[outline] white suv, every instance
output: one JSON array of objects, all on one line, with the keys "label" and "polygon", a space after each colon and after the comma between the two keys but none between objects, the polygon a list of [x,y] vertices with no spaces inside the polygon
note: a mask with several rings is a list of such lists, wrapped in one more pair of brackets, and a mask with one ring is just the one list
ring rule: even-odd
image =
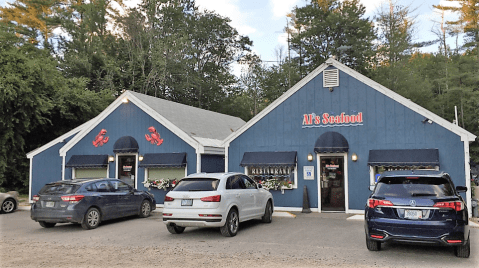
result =
[{"label": "white suv", "polygon": [[166,195],[164,200],[163,221],[166,225],[169,232],[175,234],[182,233],[186,227],[220,227],[221,233],[225,236],[231,237],[237,234],[239,223],[245,221],[253,219],[260,219],[266,223],[271,223],[274,206],[272,194],[268,191],[262,188],[261,184],[257,184],[254,180],[241,173],[201,173],[187,176],[178,183],[175,188]]}]

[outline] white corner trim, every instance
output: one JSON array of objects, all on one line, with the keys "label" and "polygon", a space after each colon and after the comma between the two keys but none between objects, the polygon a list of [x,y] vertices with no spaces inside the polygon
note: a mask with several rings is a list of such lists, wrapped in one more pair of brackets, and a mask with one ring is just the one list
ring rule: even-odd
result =
[{"label": "white corner trim", "polygon": [[465,172],[465,181],[467,189],[468,189],[466,193],[466,202],[468,210],[469,218],[473,217],[472,216],[472,197],[471,180],[470,173],[471,175],[470,168],[470,162],[469,147],[469,143],[466,141],[464,141],[464,156],[465,164],[464,162]]},{"label": "white corner trim", "polygon": [[156,120],[156,121],[164,126],[191,146],[197,149],[198,142],[188,135],[183,131],[141,101],[128,91],[126,91],[121,95],[114,101],[103,111],[99,115],[93,119],[88,122],[92,122],[87,125],[72,139],[64,146],[60,150],[60,155],[65,156],[68,151],[76,144],[82,139],[94,128],[98,125],[109,115],[116,110],[119,106],[123,104],[122,100],[126,97],[132,103]]}]

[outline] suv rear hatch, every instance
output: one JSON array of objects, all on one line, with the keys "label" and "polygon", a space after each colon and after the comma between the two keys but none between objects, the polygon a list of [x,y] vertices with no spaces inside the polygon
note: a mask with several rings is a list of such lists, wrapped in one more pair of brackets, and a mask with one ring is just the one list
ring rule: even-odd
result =
[{"label": "suv rear hatch", "polygon": [[65,209],[68,204],[72,202],[77,202],[83,198],[83,196],[75,195],[76,191],[80,188],[80,185],[76,184],[61,182],[57,182],[55,183],[51,183],[46,185],[40,190],[38,195],[34,196],[34,200],[39,208],[54,209]]},{"label": "suv rear hatch", "polygon": [[[427,228],[441,228],[445,225],[454,224],[456,220],[461,217],[457,212],[463,209],[461,200],[456,195],[452,184],[448,179],[440,177],[384,177],[378,183],[372,196],[368,201],[368,206],[375,209],[375,213],[381,213],[380,218],[385,218],[412,221],[417,221],[417,226],[427,226]],[[437,225],[422,224],[421,221],[437,221]],[[411,222],[408,222],[406,226],[411,227]]]}]

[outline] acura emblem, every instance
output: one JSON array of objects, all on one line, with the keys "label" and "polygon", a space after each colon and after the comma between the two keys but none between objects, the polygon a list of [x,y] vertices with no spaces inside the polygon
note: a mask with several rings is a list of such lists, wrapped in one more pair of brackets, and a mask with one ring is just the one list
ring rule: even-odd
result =
[{"label": "acura emblem", "polygon": [[409,203],[411,206],[415,207],[416,205],[416,201],[414,200],[410,200]]}]

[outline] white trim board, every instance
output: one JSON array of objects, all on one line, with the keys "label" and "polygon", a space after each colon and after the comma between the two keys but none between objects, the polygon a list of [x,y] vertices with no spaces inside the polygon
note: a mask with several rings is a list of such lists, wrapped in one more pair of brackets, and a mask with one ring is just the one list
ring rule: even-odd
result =
[{"label": "white trim board", "polygon": [[426,109],[420,106],[408,99],[383,86],[369,78],[359,73],[335,60],[331,58],[318,67],[272,103],[244,125],[227,137],[223,142],[223,147],[228,147],[231,142],[255,124],[290,97],[327,68],[333,66],[345,73],[353,77],[381,93],[419,114],[431,120],[435,123],[447,129],[460,136],[462,141],[466,141],[473,142],[477,136],[460,127],[448,121]]},{"label": "white trim board", "polygon": [[128,91],[126,91],[121,95],[114,101],[103,111],[96,117],[90,121],[92,122],[86,126],[72,139],[64,146],[60,150],[60,156],[65,156],[68,151],[88,134],[91,130],[97,126],[109,115],[116,110],[119,106],[123,104],[123,99],[127,98],[129,102],[135,105],[172,132],[174,134],[179,137],[191,146],[196,149],[200,146],[199,142],[197,141],[173,124],[150,107],[141,101]]}]

